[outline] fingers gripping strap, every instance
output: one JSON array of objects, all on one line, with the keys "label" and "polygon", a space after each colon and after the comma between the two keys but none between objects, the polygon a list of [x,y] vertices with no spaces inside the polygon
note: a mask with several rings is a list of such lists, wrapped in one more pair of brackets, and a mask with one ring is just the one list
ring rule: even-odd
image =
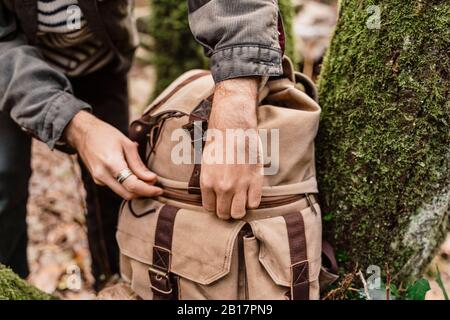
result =
[{"label": "fingers gripping strap", "polygon": [[289,242],[291,265],[291,300],[309,300],[309,265],[307,259],[307,251],[305,231],[304,221],[301,212],[294,212],[283,216],[285,220],[286,224]]},{"label": "fingers gripping strap", "polygon": [[149,269],[149,274],[151,286],[155,300],[167,300],[176,298],[178,292],[176,292],[174,275],[170,274],[172,242],[175,219],[177,213],[179,209],[165,204],[160,211],[155,232],[155,240],[153,250],[153,262]]}]

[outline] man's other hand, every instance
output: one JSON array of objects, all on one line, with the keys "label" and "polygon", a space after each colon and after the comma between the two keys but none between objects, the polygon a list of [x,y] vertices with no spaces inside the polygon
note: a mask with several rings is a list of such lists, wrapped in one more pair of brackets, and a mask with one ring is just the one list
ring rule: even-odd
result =
[{"label": "man's other hand", "polygon": [[[65,134],[67,142],[75,148],[97,184],[107,186],[124,199],[128,200],[140,197],[150,197],[157,196],[162,194],[162,189],[154,186],[157,176],[148,170],[141,160],[138,153],[137,145],[116,129],[110,125],[98,119],[86,111],[80,111],[72,120],[66,129]],[[133,174],[120,184],[116,179],[117,175],[123,170],[129,168]]]},{"label": "man's other hand", "polygon": [[[200,183],[202,195],[203,207],[209,211],[215,211],[218,217],[222,219],[239,219],[245,216],[247,208],[257,208],[260,204],[263,180],[261,160],[254,163],[248,162],[249,143],[245,143],[245,163],[234,162],[230,163],[224,160],[221,164],[219,159],[226,159],[226,144],[232,142],[225,139],[221,153],[209,152],[208,148],[214,148],[210,141],[206,142],[203,156]],[[208,129],[220,130],[225,138],[227,129],[241,129],[248,132],[254,132],[257,136],[257,118],[256,113],[259,77],[247,77],[222,81],[216,85]]]}]

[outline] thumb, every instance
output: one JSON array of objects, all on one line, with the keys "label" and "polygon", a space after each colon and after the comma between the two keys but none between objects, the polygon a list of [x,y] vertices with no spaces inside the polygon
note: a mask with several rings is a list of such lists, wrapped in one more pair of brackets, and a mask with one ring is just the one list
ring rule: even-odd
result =
[{"label": "thumb", "polygon": [[157,178],[156,174],[152,172],[145,166],[140,157],[137,148],[137,144],[131,141],[132,140],[127,140],[123,145],[124,154],[128,165],[132,172],[140,179],[149,183],[155,183]]}]

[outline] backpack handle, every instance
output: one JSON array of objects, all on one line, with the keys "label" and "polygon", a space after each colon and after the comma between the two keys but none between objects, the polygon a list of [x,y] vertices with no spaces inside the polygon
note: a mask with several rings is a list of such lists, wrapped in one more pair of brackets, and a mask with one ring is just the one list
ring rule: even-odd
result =
[{"label": "backpack handle", "polygon": [[300,84],[304,87],[305,93],[317,103],[318,103],[318,92],[316,86],[309,77],[308,77],[304,74],[296,71],[294,74],[295,74],[295,83]]},{"label": "backpack handle", "polygon": [[302,85],[306,94],[311,98],[318,104],[318,92],[316,86],[312,80],[307,76],[301,72],[295,71],[294,65],[292,61],[288,56],[284,56],[282,62],[283,74],[282,78],[288,78],[291,82]]}]

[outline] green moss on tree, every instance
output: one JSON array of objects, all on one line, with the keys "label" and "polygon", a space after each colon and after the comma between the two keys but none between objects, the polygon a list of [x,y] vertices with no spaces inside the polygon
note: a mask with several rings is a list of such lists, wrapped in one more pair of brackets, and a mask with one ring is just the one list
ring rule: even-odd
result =
[{"label": "green moss on tree", "polygon": [[[155,89],[154,95],[156,95],[166,88],[173,80],[186,71],[192,69],[197,68],[208,69],[208,61],[204,55],[203,50],[193,37],[189,29],[188,18],[187,0],[151,0],[152,12],[150,22],[150,33],[155,40],[153,60],[152,62],[155,66],[158,80]],[[290,0],[280,0],[279,2],[281,11],[283,15],[285,30],[286,30],[287,44],[286,51],[288,55],[293,56],[294,52],[294,41],[292,29],[293,8]]]},{"label": "green moss on tree", "polygon": [[[364,268],[370,265],[378,265],[383,269],[386,262],[399,280],[414,277],[421,273],[443,237],[448,219],[450,172],[450,141],[449,137],[450,103],[450,1],[377,0],[373,1],[342,0],[339,21],[323,67],[319,83],[320,99],[323,111],[318,143],[318,174],[325,215],[330,222],[327,226],[343,259]],[[370,29],[366,24],[377,27],[373,19],[377,9],[371,5],[377,6],[381,11],[380,29]]]},{"label": "green moss on tree", "polygon": [[295,38],[293,28],[293,20],[295,12],[294,11],[294,7],[291,0],[278,0],[279,8],[282,15],[284,28],[285,28],[286,43],[285,54],[291,58],[295,63],[299,60],[295,52]]},{"label": "green moss on tree", "polygon": [[32,286],[12,272],[11,270],[0,264],[0,300],[47,300],[54,299],[53,297],[43,292]]}]

